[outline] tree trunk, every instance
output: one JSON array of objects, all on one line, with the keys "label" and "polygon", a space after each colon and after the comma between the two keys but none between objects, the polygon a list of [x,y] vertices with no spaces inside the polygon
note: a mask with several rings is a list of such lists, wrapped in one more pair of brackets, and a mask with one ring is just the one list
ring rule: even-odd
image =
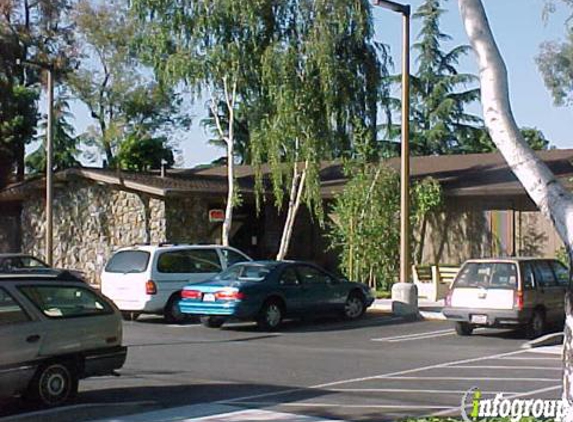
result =
[{"label": "tree trunk", "polygon": [[[235,187],[234,174],[234,145],[231,137],[231,138],[227,144],[227,161],[228,159],[227,168],[228,191],[225,216],[222,228],[222,245],[229,246],[229,239],[232,223],[234,204]],[[229,126],[231,126],[230,122]]]},{"label": "tree trunk", "polygon": [[[552,221],[571,258],[573,239],[573,196],[559,182],[544,163],[540,160],[526,143],[513,117],[510,105],[506,68],[491,31],[481,0],[459,0],[459,6],[465,28],[479,64],[481,87],[481,97],[485,123],[493,141],[528,194],[542,213]],[[563,398],[573,403],[572,341],[573,319],[571,312],[571,283],[570,286],[566,306],[566,325],[563,355],[564,359]]]},{"label": "tree trunk", "polygon": [[308,163],[307,161],[300,173],[298,168],[299,164],[295,162],[293,169],[293,177],[291,185],[288,209],[280,245],[276,259],[279,260],[283,260],[287,255],[292,236],[292,232],[297,214],[300,207],[305,186],[305,181],[307,173]]},{"label": "tree trunk", "polygon": [[218,113],[218,102],[216,97],[211,93],[211,99],[210,106],[220,139],[225,142],[227,149],[227,170],[228,190],[225,214],[224,220],[222,228],[221,239],[222,245],[229,246],[230,242],[230,235],[232,224],[235,196],[234,163],[234,117],[237,83],[234,82],[230,91],[227,78],[223,78],[223,92],[228,114],[228,124],[225,132],[223,128]]}]

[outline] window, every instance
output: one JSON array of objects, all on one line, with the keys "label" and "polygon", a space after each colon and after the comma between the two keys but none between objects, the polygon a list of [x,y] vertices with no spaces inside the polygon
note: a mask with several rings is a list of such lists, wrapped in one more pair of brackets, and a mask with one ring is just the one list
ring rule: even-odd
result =
[{"label": "window", "polygon": [[551,265],[554,271],[555,275],[557,279],[557,283],[561,286],[565,286],[565,287],[569,285],[569,270],[564,265],[559,262],[555,261],[551,261]]},{"label": "window", "polygon": [[29,256],[12,256],[8,257],[0,258],[0,268],[4,271],[8,271],[13,269],[28,268],[47,268],[47,265],[41,261],[33,257]]},{"label": "window", "polygon": [[103,300],[93,292],[82,287],[72,286],[24,286],[19,288],[22,293],[46,316],[52,318],[67,318],[88,316],[109,314],[113,313],[112,308]]},{"label": "window", "polygon": [[129,251],[121,251],[114,254],[108,263],[105,269],[107,272],[116,273],[140,273],[145,271],[147,267],[150,255],[149,252],[143,251],[131,250]]},{"label": "window", "polygon": [[523,284],[523,288],[526,290],[530,290],[534,288],[535,286],[535,280],[533,267],[531,263],[524,263],[522,269]]},{"label": "window", "polygon": [[157,264],[157,271],[164,273],[217,273],[221,271],[221,267],[218,255],[216,251],[212,249],[189,249],[187,250],[180,250],[165,252],[160,255]]},{"label": "window", "polygon": [[5,325],[29,321],[29,317],[26,313],[21,307],[4,289],[0,288],[0,325]]},{"label": "window", "polygon": [[547,261],[536,261],[535,264],[535,278],[539,285],[539,286],[544,287],[556,286],[557,284],[553,271],[551,267]]},{"label": "window", "polygon": [[516,265],[511,263],[497,263],[487,262],[485,263],[469,263],[463,267],[456,279],[455,287],[480,287],[489,288],[512,289],[517,288],[517,272]]},{"label": "window", "polygon": [[297,275],[296,271],[291,267],[287,267],[283,272],[280,278],[279,283],[282,285],[300,285],[300,282]]},{"label": "window", "polygon": [[306,284],[320,284],[327,283],[331,281],[330,277],[326,274],[313,267],[309,266],[298,266],[298,272],[303,283]]},{"label": "window", "polygon": [[228,249],[221,249],[222,254],[224,258],[227,263],[227,267],[235,264],[241,262],[249,261],[249,259],[245,256],[244,255],[232,250]]}]

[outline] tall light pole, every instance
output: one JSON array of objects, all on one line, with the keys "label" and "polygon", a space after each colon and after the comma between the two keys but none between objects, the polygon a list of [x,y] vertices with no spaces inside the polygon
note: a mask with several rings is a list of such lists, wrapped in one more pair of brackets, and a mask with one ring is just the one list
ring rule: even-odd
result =
[{"label": "tall light pole", "polygon": [[375,5],[402,14],[402,76],[401,127],[401,208],[400,231],[400,282],[405,283],[409,282],[410,264],[410,231],[409,216],[410,212],[409,201],[409,182],[410,170],[409,147],[409,112],[410,106],[409,83],[410,61],[410,14],[411,10],[410,6],[386,0],[375,0]]},{"label": "tall light pole", "polygon": [[54,77],[53,66],[47,66],[47,87],[48,107],[47,118],[48,116],[47,127],[46,152],[46,237],[45,242],[46,246],[45,253],[45,257],[46,261],[49,266],[53,266],[53,123],[54,93]]},{"label": "tall light pole", "polygon": [[39,68],[47,72],[47,98],[48,102],[47,119],[47,127],[45,151],[46,155],[46,199],[45,214],[46,218],[45,225],[45,261],[49,266],[53,266],[53,120],[54,98],[54,73],[55,69],[53,65],[45,63],[25,60],[18,60],[17,63],[31,66]]}]

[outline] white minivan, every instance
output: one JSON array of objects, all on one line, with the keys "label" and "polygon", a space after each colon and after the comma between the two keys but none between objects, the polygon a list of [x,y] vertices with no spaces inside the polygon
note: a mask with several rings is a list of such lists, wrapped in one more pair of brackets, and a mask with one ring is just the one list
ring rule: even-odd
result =
[{"label": "white minivan", "polygon": [[234,248],[217,245],[160,245],[143,245],[122,248],[113,253],[101,274],[101,292],[115,303],[122,313],[124,319],[133,320],[143,313],[164,315],[167,322],[182,322],[188,317],[179,311],[180,292],[186,284],[204,281],[238,262],[250,261],[251,258]]},{"label": "white minivan", "polygon": [[561,263],[555,259],[529,258],[497,258],[472,260],[466,261],[460,270],[447,296],[443,313],[448,320],[455,321],[456,332],[460,335],[470,335],[475,327],[511,328],[520,327],[526,328],[527,337],[534,338],[543,334],[547,326],[563,324],[564,318],[564,300],[569,281],[569,270]]}]

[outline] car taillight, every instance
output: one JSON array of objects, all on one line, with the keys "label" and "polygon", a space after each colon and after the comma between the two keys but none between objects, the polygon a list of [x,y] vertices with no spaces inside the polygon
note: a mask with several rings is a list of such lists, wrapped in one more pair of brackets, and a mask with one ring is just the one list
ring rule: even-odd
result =
[{"label": "car taillight", "polygon": [[155,295],[157,292],[157,288],[155,282],[152,280],[148,280],[146,283],[146,294],[149,295]]},{"label": "car taillight", "polygon": [[453,290],[449,290],[445,298],[445,306],[450,307],[452,302],[452,298]]},{"label": "car taillight", "polygon": [[218,300],[242,300],[245,298],[245,294],[239,291],[235,290],[222,290],[215,293],[215,298]]},{"label": "car taillight", "polygon": [[203,294],[199,291],[195,290],[185,290],[185,289],[181,291],[181,298],[186,299],[201,299],[202,295]]},{"label": "car taillight", "polygon": [[521,310],[523,310],[524,304],[524,298],[523,291],[515,291],[514,294],[514,309]]}]

